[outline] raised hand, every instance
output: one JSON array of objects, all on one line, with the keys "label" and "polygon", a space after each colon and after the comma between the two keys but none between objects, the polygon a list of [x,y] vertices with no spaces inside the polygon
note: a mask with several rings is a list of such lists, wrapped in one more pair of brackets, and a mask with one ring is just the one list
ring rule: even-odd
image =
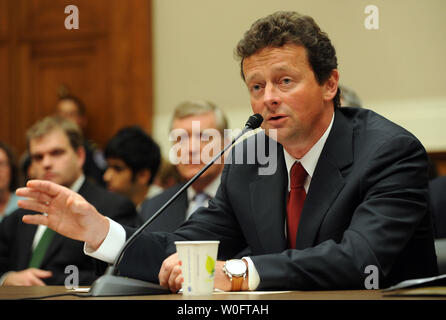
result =
[{"label": "raised hand", "polygon": [[16,195],[28,198],[27,200],[21,200],[17,203],[21,208],[44,213],[44,215],[24,215],[22,221],[29,224],[43,224],[60,234],[73,239],[86,242],[93,250],[97,249],[106,237],[109,227],[109,222],[105,217],[98,213],[96,209],[81,196],[67,188],[49,181],[33,180],[27,183],[26,187],[17,189]]}]

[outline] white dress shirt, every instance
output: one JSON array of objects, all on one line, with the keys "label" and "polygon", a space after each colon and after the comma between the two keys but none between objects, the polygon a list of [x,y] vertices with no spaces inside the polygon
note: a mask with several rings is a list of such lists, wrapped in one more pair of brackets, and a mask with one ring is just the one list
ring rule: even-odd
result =
[{"label": "white dress shirt", "polygon": [[[109,263],[113,263],[125,241],[126,235],[124,228],[119,224],[108,218],[110,222],[110,226],[109,231],[104,241],[96,251],[91,250],[86,244],[84,247],[85,254]],[[300,161],[308,174],[304,186],[307,193],[316,166],[323,148],[330,132],[334,121],[334,112],[331,121],[328,127],[322,136],[313,146],[300,160],[293,157],[284,149],[284,155],[289,178],[291,168],[295,161]],[[242,258],[248,262],[248,286],[251,291],[256,290],[260,282],[260,278],[252,260],[248,257],[244,257]],[[220,181],[220,179],[218,179],[217,189]],[[288,190],[290,189],[288,180]]]}]

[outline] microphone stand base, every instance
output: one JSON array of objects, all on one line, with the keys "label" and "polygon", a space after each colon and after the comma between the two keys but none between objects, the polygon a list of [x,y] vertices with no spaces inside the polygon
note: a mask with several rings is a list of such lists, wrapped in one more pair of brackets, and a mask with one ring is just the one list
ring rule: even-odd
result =
[{"label": "microphone stand base", "polygon": [[169,294],[172,292],[170,290],[157,284],[152,283],[130,278],[124,277],[120,277],[112,275],[103,275],[95,281],[90,289],[88,296],[121,296],[144,295],[154,295]]}]

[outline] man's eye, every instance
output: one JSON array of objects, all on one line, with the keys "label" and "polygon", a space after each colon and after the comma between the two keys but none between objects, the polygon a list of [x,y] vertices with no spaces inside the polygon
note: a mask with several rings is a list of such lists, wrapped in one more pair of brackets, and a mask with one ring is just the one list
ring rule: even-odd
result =
[{"label": "man's eye", "polygon": [[52,151],[51,154],[53,156],[59,156],[64,154],[65,152],[65,150],[59,149]]},{"label": "man's eye", "polygon": [[253,91],[259,91],[261,88],[262,87],[258,84],[256,84],[252,86],[251,89]]},{"label": "man's eye", "polygon": [[31,157],[32,161],[33,161],[37,162],[42,160],[43,158],[43,156],[41,155],[32,155]]},{"label": "man's eye", "polygon": [[285,78],[281,81],[285,84],[287,84],[291,83],[291,79],[289,78]]}]

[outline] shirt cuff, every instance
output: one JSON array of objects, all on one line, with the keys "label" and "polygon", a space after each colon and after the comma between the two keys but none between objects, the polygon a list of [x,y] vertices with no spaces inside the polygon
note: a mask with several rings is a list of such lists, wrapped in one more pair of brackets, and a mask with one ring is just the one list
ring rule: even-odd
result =
[{"label": "shirt cuff", "polygon": [[255,291],[257,288],[260,282],[260,278],[255,266],[250,257],[243,257],[244,260],[247,261],[248,265],[248,287],[250,291]]},{"label": "shirt cuff", "polygon": [[8,276],[8,275],[12,273],[12,271],[11,271],[4,273],[0,278],[0,286],[3,286],[4,281],[5,281]]},{"label": "shirt cuff", "polygon": [[124,228],[119,224],[111,219],[107,217],[109,221],[109,230],[106,237],[103,242],[98,249],[94,252],[85,242],[84,247],[84,253],[92,257],[106,262],[110,264],[114,262],[126,240],[126,233]]}]

